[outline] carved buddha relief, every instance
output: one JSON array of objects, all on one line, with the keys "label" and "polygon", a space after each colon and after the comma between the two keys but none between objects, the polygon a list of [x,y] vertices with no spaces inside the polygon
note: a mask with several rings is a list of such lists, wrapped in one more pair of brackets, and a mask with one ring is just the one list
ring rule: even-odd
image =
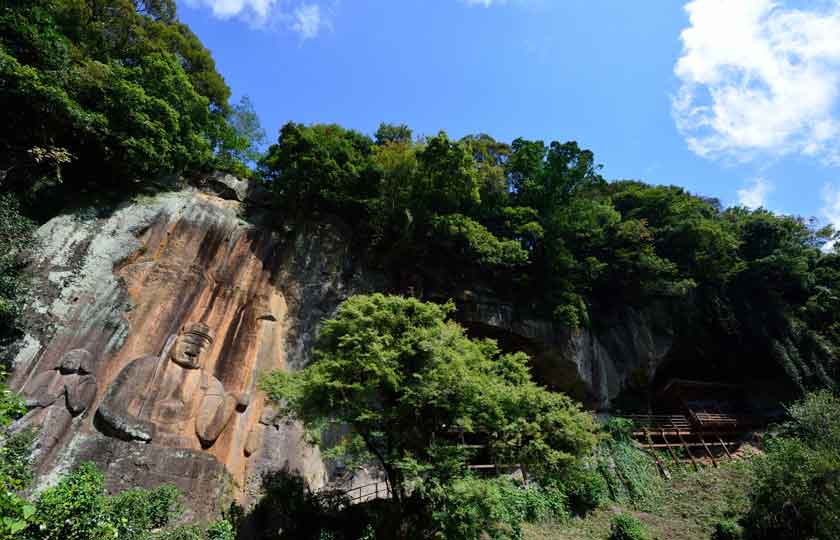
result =
[{"label": "carved buddha relief", "polygon": [[170,344],[159,357],[147,356],[132,360],[111,384],[97,413],[100,425],[107,434],[128,440],[147,442],[170,447],[190,449],[211,448],[238,409],[241,413],[248,408],[251,394],[229,393],[217,378],[205,369],[206,351],[214,340],[210,330],[204,323],[189,324],[178,336],[170,338]]},{"label": "carved buddha relief", "polygon": [[97,381],[92,372],[92,358],[90,353],[83,349],[74,349],[65,353],[54,367],[42,372],[25,385],[22,391],[28,412],[12,426],[14,431],[28,427],[40,426],[34,456],[36,460],[54,448],[69,428],[74,418],[78,417],[92,405],[97,391]]}]

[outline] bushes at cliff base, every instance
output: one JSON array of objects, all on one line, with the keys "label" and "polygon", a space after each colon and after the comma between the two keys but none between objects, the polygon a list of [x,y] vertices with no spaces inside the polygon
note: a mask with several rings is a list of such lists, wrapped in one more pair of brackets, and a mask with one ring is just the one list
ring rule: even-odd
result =
[{"label": "bushes at cliff base", "polygon": [[782,428],[780,435],[767,441],[765,456],[756,459],[754,466],[755,477],[750,489],[751,507],[744,521],[749,538],[757,540],[790,540],[808,538],[819,540],[832,540],[840,537],[840,447],[840,398],[828,391],[813,393],[789,409],[790,420]]}]

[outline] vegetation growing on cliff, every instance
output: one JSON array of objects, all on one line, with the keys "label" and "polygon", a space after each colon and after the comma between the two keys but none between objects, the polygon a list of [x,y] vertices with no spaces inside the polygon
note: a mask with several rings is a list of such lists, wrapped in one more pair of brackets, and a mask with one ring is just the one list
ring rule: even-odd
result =
[{"label": "vegetation growing on cliff", "polygon": [[597,325],[597,318],[622,305],[646,306],[655,303],[671,305],[682,363],[733,372],[771,361],[802,388],[836,385],[840,336],[840,254],[823,250],[836,233],[829,227],[821,229],[798,217],[775,214],[764,209],[722,208],[716,200],[699,197],[673,186],[653,186],[635,181],[605,181],[592,153],[575,144],[518,139],[507,145],[483,134],[452,141],[445,133],[413,140],[409,127],[382,125],[375,139],[335,125],[305,125],[288,123],[258,168],[274,194],[281,215],[290,219],[327,213],[340,215],[354,225],[357,243],[367,248],[369,261],[381,263],[403,290],[446,292],[455,282],[471,287],[485,286],[519,306],[573,328]]},{"label": "vegetation growing on cliff", "polygon": [[[11,194],[0,194],[0,346],[4,345],[10,338],[15,337],[18,330],[19,317],[25,297],[26,286],[24,257],[28,250],[32,248],[34,225],[31,221],[21,214],[17,200]],[[8,366],[6,359],[0,358],[0,373],[4,373]]]},{"label": "vegetation growing on cliff", "polygon": [[[618,306],[670,305],[677,337],[675,350],[685,364],[737,373],[746,364],[753,369],[769,358],[802,388],[835,385],[838,377],[840,254],[820,251],[835,234],[799,218],[737,208],[722,209],[717,201],[692,195],[675,186],[652,186],[636,181],[605,181],[593,153],[570,142],[517,139],[507,144],[482,133],[453,140],[445,133],[415,138],[409,126],[383,124],[373,138],[339,126],[287,123],[259,164],[259,173],[274,193],[277,211],[287,222],[324,213],[338,214],[355,226],[358,244],[367,248],[369,258],[389,271],[400,290],[447,292],[452,283],[487,286],[524,309],[573,328],[594,326]],[[11,0],[0,6],[0,116],[7,127],[0,139],[0,188],[20,195],[29,215],[45,218],[79,193],[130,192],[169,174],[190,174],[217,168],[250,175],[246,164],[258,161],[263,133],[249,100],[231,106],[230,91],[208,51],[191,30],[177,19],[174,0]]]}]

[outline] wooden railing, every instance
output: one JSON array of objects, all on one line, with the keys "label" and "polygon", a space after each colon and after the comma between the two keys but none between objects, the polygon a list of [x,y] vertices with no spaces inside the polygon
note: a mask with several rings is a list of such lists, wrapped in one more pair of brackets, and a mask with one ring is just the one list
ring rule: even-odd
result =
[{"label": "wooden railing", "polygon": [[391,499],[391,492],[389,484],[384,480],[375,482],[351,488],[344,491],[350,504],[357,504],[381,498],[386,499]]}]

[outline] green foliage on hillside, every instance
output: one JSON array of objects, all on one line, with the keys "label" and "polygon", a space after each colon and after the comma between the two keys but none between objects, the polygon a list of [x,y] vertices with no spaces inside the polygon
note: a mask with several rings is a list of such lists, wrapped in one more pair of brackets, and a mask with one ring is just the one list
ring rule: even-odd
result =
[{"label": "green foliage on hillside", "polygon": [[0,114],[5,128],[0,140],[0,187],[29,195],[44,188],[75,190],[92,188],[127,192],[162,175],[214,168],[241,170],[241,161],[253,160],[253,143],[260,135],[250,103],[246,100],[236,107],[229,106],[230,92],[208,51],[190,29],[176,19],[175,0],[11,0],[0,5]]},{"label": "green foliage on hillside", "polygon": [[750,540],[791,540],[805,538],[828,540],[840,537],[840,455],[840,398],[827,390],[809,395],[789,408],[790,421],[783,426],[781,435],[768,441],[766,455],[755,461],[755,477],[750,488],[751,508],[744,521]]},{"label": "green foliage on hillside", "polygon": [[[340,306],[335,317],[324,322],[317,341],[314,363],[295,374],[277,371],[263,380],[262,387],[284,412],[302,420],[315,434],[330,426],[352,428],[332,450],[345,458],[376,462],[385,472],[404,527],[413,526],[420,532],[437,530],[447,538],[474,538],[466,532],[455,534],[459,527],[482,528],[490,535],[494,529],[484,526],[507,507],[494,507],[492,498],[510,499],[500,493],[508,488],[471,477],[465,465],[477,449],[462,444],[461,433],[473,434],[482,440],[484,459],[499,465],[520,464],[529,477],[542,480],[543,486],[555,485],[593,449],[597,439],[595,419],[563,394],[550,392],[533,383],[524,353],[501,354],[493,341],[475,341],[466,337],[462,328],[446,318],[453,306],[424,303],[414,299],[378,294],[352,297]],[[454,525],[452,508],[463,508],[464,520],[470,515],[481,521]],[[504,515],[513,524],[520,518]],[[475,507],[473,503],[479,500],[487,507]]]},{"label": "green foliage on hillside", "polygon": [[[17,334],[19,318],[26,291],[26,282],[24,268],[24,256],[33,245],[33,236],[34,224],[21,214],[17,200],[11,194],[0,194],[0,346]],[[6,369],[6,362],[0,359],[0,372]]]},{"label": "green foliage on hillside", "polygon": [[648,540],[649,537],[643,525],[638,519],[631,515],[625,514],[621,514],[613,518],[611,523],[610,534],[607,540]]},{"label": "green foliage on hillside", "polygon": [[615,502],[637,510],[649,510],[657,505],[665,488],[664,481],[653,457],[649,453],[642,451],[631,437],[632,422],[621,418],[612,418],[606,426],[609,436],[599,445],[595,453],[595,468],[606,485],[606,498]]},{"label": "green foliage on hillside", "polygon": [[414,140],[407,126],[382,125],[374,138],[334,125],[305,125],[289,123],[259,165],[284,218],[293,223],[295,219],[325,213],[338,214],[354,226],[357,244],[367,249],[367,259],[381,265],[404,290],[445,292],[456,283],[468,287],[485,286],[522,308],[573,328],[596,326],[598,319],[620,306],[671,305],[678,349],[684,362],[735,372],[749,362],[772,362],[802,388],[836,385],[840,371],[837,353],[840,342],[840,254],[821,250],[835,235],[831,227],[819,230],[801,218],[742,208],[722,209],[717,201],[699,197],[673,186],[652,186],[636,181],[604,181],[592,153],[574,144],[517,139],[508,145],[482,133],[454,141],[444,133]]}]

